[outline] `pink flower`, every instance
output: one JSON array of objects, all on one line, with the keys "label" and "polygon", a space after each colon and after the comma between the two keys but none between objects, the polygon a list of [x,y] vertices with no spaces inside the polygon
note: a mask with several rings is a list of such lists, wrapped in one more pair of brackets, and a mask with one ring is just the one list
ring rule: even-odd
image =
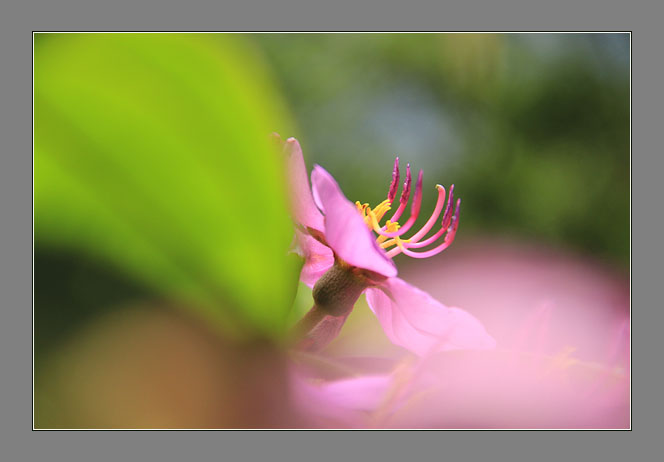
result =
[{"label": "pink flower", "polygon": [[[478,320],[459,308],[445,306],[427,294],[397,277],[397,270],[391,258],[400,253],[416,258],[424,258],[438,254],[452,243],[458,227],[460,199],[452,213],[453,185],[447,201],[445,188],[437,184],[438,198],[434,211],[423,227],[407,239],[402,238],[412,227],[419,215],[422,193],[422,172],[419,173],[409,217],[402,225],[398,222],[406,208],[411,194],[411,175],[409,166],[397,209],[384,225],[380,224],[397,197],[400,175],[397,157],[386,200],[373,209],[368,204],[352,203],[345,197],[334,178],[320,166],[315,166],[311,175],[312,189],[310,189],[301,148],[296,139],[290,137],[283,148],[287,154],[293,210],[300,253],[305,259],[300,279],[313,288],[314,306],[298,326],[304,337],[299,347],[306,350],[318,350],[335,338],[361,293],[366,293],[367,301],[389,339],[394,343],[420,355],[450,349],[491,349],[496,344]],[[441,216],[440,230],[425,238]],[[431,250],[420,250],[436,244]]]}]

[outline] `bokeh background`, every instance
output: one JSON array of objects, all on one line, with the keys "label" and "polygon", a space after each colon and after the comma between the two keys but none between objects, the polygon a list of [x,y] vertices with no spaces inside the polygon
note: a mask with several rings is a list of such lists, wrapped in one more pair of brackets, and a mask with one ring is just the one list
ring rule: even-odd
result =
[{"label": "bokeh background", "polygon": [[[318,162],[334,175],[349,199],[376,204],[385,198],[395,155],[424,172],[423,215],[434,206],[434,184],[454,185],[462,201],[461,224],[453,247],[424,263],[397,256],[400,273],[444,302],[464,307],[481,318],[500,343],[514,333],[501,327],[502,312],[522,320],[544,300],[576,314],[569,330],[563,313],[558,348],[574,343],[585,360],[602,358],[629,309],[630,99],[630,36],[624,34],[35,34],[34,54],[34,165],[35,213],[34,292],[35,423],[40,428],[65,427],[275,427],[304,425],[284,397],[289,395],[285,350],[289,325],[311,305],[310,292],[297,283],[298,259],[288,252],[292,241],[283,167],[268,136],[272,132],[299,138],[309,167]],[[370,323],[358,307],[340,341],[330,349],[347,355],[354,347],[375,353],[382,341],[370,346],[364,323]],[[506,421],[504,425],[528,426],[526,421]]]}]

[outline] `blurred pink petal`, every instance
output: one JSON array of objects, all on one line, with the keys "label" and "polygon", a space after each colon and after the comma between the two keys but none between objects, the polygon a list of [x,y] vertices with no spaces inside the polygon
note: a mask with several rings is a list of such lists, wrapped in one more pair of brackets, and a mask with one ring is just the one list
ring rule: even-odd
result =
[{"label": "blurred pink petal", "polygon": [[315,205],[312,197],[307,173],[302,151],[298,141],[294,138],[289,138],[286,142],[284,148],[288,156],[288,168],[290,184],[290,195],[293,212],[295,220],[302,225],[322,232],[324,228],[323,217]]},{"label": "blurred pink petal", "polygon": [[318,279],[330,269],[334,263],[334,255],[332,250],[309,235],[296,231],[296,234],[299,246],[299,253],[304,259],[304,264],[302,268],[300,278],[307,286],[312,287]]},{"label": "blurred pink petal", "polygon": [[313,195],[316,203],[325,215],[325,237],[327,242],[337,255],[347,263],[353,266],[373,271],[387,277],[393,277],[397,275],[397,270],[392,260],[386,257],[385,253],[377,244],[372,234],[354,205],[344,196],[334,178],[320,166],[315,166],[312,173]]},{"label": "blurred pink petal", "polygon": [[355,428],[366,426],[368,413],[377,409],[383,400],[392,382],[392,375],[370,375],[323,382],[310,380],[302,376],[296,375],[293,380],[293,393],[296,404],[305,415],[314,420],[316,425],[323,427],[351,427]]},{"label": "blurred pink petal", "polygon": [[444,266],[433,259],[403,272],[420,284],[481,315],[484,323],[496,337],[501,348],[492,352],[464,352],[440,354],[426,360],[418,390],[426,380],[428,387],[427,397],[420,401],[414,400],[394,417],[393,425],[407,427],[465,428],[630,428],[629,292],[628,279],[604,265],[555,249],[503,242],[477,240],[452,250]]},{"label": "blurred pink petal", "polygon": [[[565,346],[575,347],[577,356],[585,360],[605,360],[607,351],[611,350],[614,335],[629,317],[630,305],[628,276],[604,264],[575,255],[560,249],[492,239],[475,238],[449,249],[444,260],[434,259],[420,261],[415,265],[401,267],[401,276],[413,282],[436,298],[445,296],[446,302],[462,307],[479,317],[500,346],[532,352],[538,350],[552,354],[558,353]],[[546,341],[541,339],[546,332]]]},{"label": "blurred pink petal", "polygon": [[458,349],[490,349],[495,347],[495,342],[478,320],[468,313],[458,308],[445,306],[426,293],[398,278],[390,278],[378,288],[371,288],[366,291],[367,301],[371,309],[375,313],[385,332],[392,342],[410,350],[419,355],[425,355],[431,352]]},{"label": "blurred pink petal", "polygon": [[412,369],[412,361],[399,361],[378,357],[353,357],[333,358],[299,353],[294,355],[290,375],[293,401],[306,426],[320,428],[374,428],[383,424],[385,416],[391,415],[402,403],[403,376],[408,374]]}]

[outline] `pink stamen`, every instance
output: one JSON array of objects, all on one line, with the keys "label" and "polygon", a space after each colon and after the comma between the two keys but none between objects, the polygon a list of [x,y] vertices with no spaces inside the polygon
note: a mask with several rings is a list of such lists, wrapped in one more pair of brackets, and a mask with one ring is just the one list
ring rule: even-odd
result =
[{"label": "pink stamen", "polygon": [[407,164],[406,182],[405,181],[400,199],[400,204],[398,208],[394,214],[390,219],[391,222],[395,222],[399,219],[406,207],[408,202],[411,190],[411,184],[412,180],[410,168],[410,164]]},{"label": "pink stamen", "polygon": [[[447,204],[441,224],[441,229],[435,234],[424,241],[418,242],[419,240],[425,233],[419,233],[410,238],[408,243],[405,245],[409,248],[420,248],[428,246],[438,240],[441,236],[447,232],[451,222],[454,185],[451,185]],[[460,199],[458,199],[456,208],[458,209],[460,203]]]},{"label": "pink stamen", "polygon": [[393,169],[392,178],[388,194],[388,199],[391,203],[395,198],[398,191],[399,185],[400,174],[399,167],[399,159],[400,158],[396,157]]},{"label": "pink stamen", "polygon": [[453,242],[458,226],[458,216],[460,204],[460,198],[457,202],[457,206],[449,228],[444,240],[438,247],[424,252],[414,252],[409,250],[408,247],[416,247],[417,243],[414,244],[404,243],[397,247],[386,253],[387,257],[390,258],[397,255],[401,252],[413,258],[428,258],[436,255],[446,249]]},{"label": "pink stamen", "polygon": [[[451,219],[451,214],[447,214],[447,210],[443,218],[441,229],[436,233],[430,237],[423,241],[418,242],[414,241],[411,237],[410,242],[403,244],[409,248],[420,248],[425,247],[435,242],[444,234],[448,231]],[[451,209],[450,205],[452,197],[452,189],[448,200],[448,210],[452,210]],[[457,210],[460,205],[460,198],[457,201]]]},{"label": "pink stamen", "polygon": [[[443,216],[443,220],[442,225],[438,232],[432,236],[424,240],[419,242],[413,241],[413,237],[408,240],[411,241],[403,244],[410,249],[420,249],[427,246],[432,244],[438,240],[444,234],[449,230],[450,225],[450,221],[452,217],[451,214],[447,217]],[[457,199],[457,209],[461,203],[461,199]]]},{"label": "pink stamen", "polygon": [[397,247],[396,247],[391,250],[387,252],[386,253],[386,257],[391,259],[392,258],[397,255],[401,253],[401,248]]},{"label": "pink stamen", "polygon": [[420,170],[418,177],[415,194],[411,207],[411,215],[404,225],[398,230],[394,232],[384,232],[385,226],[376,231],[379,235],[390,237],[395,237],[400,236],[407,232],[413,225],[417,219],[421,208],[422,190],[422,184],[423,172]]},{"label": "pink stamen", "polygon": [[409,239],[410,241],[414,243],[418,242],[421,238],[425,236],[427,232],[431,229],[438,218],[439,217],[445,203],[446,191],[441,185],[438,189],[438,196],[436,204],[433,212],[430,218],[420,230]]},{"label": "pink stamen", "polygon": [[[402,194],[400,198],[400,203],[407,204],[408,201],[410,196],[411,189],[412,177],[410,169],[410,164],[407,164],[407,176],[406,181],[404,184],[404,188],[402,192]],[[422,175],[422,171],[420,171],[420,176]]]},{"label": "pink stamen", "polygon": [[[404,246],[401,250],[404,254],[409,256],[413,258],[428,258],[434,256],[443,251],[452,244],[453,237],[448,240],[446,236],[445,241],[439,246],[435,248],[428,251],[422,252],[413,252]],[[447,235],[450,236],[450,234]]]},{"label": "pink stamen", "polygon": [[[452,215],[452,207],[454,194],[454,183],[450,187],[449,196],[447,206],[443,215],[442,226],[443,229],[448,229]],[[458,209],[459,204],[457,204]]]}]

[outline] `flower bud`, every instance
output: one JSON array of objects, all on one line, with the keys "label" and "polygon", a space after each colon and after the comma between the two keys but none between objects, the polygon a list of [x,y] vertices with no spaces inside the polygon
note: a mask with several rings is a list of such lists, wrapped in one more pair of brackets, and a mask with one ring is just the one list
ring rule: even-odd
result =
[{"label": "flower bud", "polygon": [[342,263],[337,262],[317,281],[313,288],[312,293],[316,306],[332,316],[344,316],[349,314],[361,294],[369,285],[368,280],[350,267]]}]

